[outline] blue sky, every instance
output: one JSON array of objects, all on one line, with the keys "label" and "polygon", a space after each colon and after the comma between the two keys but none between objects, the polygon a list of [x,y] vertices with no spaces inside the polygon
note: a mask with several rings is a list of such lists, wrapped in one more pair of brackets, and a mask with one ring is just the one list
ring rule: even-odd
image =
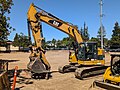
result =
[{"label": "blue sky", "polygon": [[[27,29],[27,11],[31,3],[33,3],[37,6],[54,15],[67,22],[69,22],[73,24],[78,26],[79,28],[83,27],[85,21],[88,27],[88,31],[90,35],[90,37],[96,37],[97,35],[98,30],[100,26],[100,20],[99,16],[100,12],[100,8],[99,4],[100,0],[13,0],[14,4],[12,7],[11,12],[9,15],[11,18],[10,22],[11,26],[15,28],[16,30],[17,31],[13,31],[9,37],[10,40],[13,40],[16,33],[20,33],[21,32],[25,34],[23,35],[27,35],[28,34]],[[117,20],[120,24],[120,9],[119,4],[120,6],[120,0],[103,0],[103,15],[104,13],[103,21],[102,21],[106,31],[106,36],[109,40],[111,38],[112,32],[114,25],[114,24]],[[58,40],[59,38],[60,40],[64,37],[67,37],[68,35],[44,23],[42,23],[43,30],[43,34],[47,41],[50,40],[52,40],[54,38]]]}]

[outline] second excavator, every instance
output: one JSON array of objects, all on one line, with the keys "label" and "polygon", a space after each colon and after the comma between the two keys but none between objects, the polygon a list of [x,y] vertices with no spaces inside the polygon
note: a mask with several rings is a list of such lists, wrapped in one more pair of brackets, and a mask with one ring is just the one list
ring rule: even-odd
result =
[{"label": "second excavator", "polygon": [[[98,47],[96,42],[84,42],[83,38],[82,38],[81,34],[76,26],[67,22],[64,21],[53,15],[38,7],[33,4],[31,4],[29,9],[28,12],[28,18],[31,18],[34,22],[38,21],[40,22],[44,22],[49,25],[67,34],[74,39],[75,43],[73,46],[74,48],[74,53],[70,52],[69,55],[69,65],[64,65],[66,66],[59,67],[59,72],[62,73],[68,72],[74,70],[75,72],[75,77],[81,79],[82,79],[89,76],[94,75],[100,74],[104,73],[104,72],[107,67],[108,66],[105,66],[104,54],[104,50],[99,48]],[[39,11],[36,10],[38,9]]]},{"label": "second excavator", "polygon": [[[94,87],[99,86],[97,87],[103,88],[107,90],[120,90],[120,54],[118,53],[114,53],[110,54],[111,58],[110,65],[111,66],[107,68],[103,76],[103,80],[101,81],[96,80],[94,81],[92,86]],[[91,86],[90,88],[92,88]]]}]

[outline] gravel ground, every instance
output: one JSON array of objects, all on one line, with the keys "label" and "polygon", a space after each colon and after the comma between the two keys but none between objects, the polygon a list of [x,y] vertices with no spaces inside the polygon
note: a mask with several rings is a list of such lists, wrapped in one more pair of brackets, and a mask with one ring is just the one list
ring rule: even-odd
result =
[{"label": "gravel ground", "polygon": [[[102,80],[102,75],[91,77],[87,78],[83,80],[76,79],[74,75],[74,72],[66,73],[67,74],[62,74],[58,72],[56,72],[52,73],[52,78],[48,79],[50,80],[40,79],[32,79],[30,78],[30,74],[29,72],[24,70],[25,69],[27,69],[27,65],[29,61],[29,57],[28,59],[30,53],[14,52],[10,53],[0,53],[0,59],[14,60],[17,60],[9,63],[9,69],[14,69],[15,66],[18,66],[19,70],[23,70],[17,78],[16,88],[20,89],[21,90],[88,90],[91,85],[92,84],[94,80]],[[64,50],[58,50],[54,51],[47,51],[46,53],[46,57],[50,64],[52,68],[51,70],[53,71],[57,71],[59,66],[65,65],[69,63],[68,60],[68,52],[70,51]],[[106,59],[106,64],[109,65],[110,60],[110,56],[107,52],[105,57]],[[104,89],[92,88],[91,90],[102,90]]]}]

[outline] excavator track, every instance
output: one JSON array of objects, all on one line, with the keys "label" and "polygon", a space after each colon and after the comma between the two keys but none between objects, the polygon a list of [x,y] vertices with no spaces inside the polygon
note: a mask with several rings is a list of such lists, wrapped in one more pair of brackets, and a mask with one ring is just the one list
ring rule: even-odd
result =
[{"label": "excavator track", "polygon": [[75,71],[75,77],[79,79],[83,80],[83,78],[84,78],[92,76],[99,75],[104,73],[108,66],[95,66],[93,67],[89,67],[77,68]]},{"label": "excavator track", "polygon": [[79,67],[72,65],[63,65],[65,66],[60,66],[58,69],[59,72],[62,73],[73,72]]}]

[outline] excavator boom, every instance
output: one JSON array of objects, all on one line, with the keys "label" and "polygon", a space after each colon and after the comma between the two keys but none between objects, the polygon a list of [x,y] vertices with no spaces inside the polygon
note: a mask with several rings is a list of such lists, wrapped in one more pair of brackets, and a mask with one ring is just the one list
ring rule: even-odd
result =
[{"label": "excavator boom", "polygon": [[31,18],[37,21],[38,20],[39,20],[48,24],[51,26],[54,26],[52,27],[56,28],[69,35],[73,38],[74,38],[76,42],[80,43],[84,41],[83,40],[79,31],[77,27],[69,23],[62,20],[61,20],[53,15],[49,13],[48,13],[45,11],[39,8],[37,8],[41,11],[40,12],[36,12],[36,11],[35,7],[37,7],[33,5],[35,4],[31,4],[28,12],[28,18]]}]

